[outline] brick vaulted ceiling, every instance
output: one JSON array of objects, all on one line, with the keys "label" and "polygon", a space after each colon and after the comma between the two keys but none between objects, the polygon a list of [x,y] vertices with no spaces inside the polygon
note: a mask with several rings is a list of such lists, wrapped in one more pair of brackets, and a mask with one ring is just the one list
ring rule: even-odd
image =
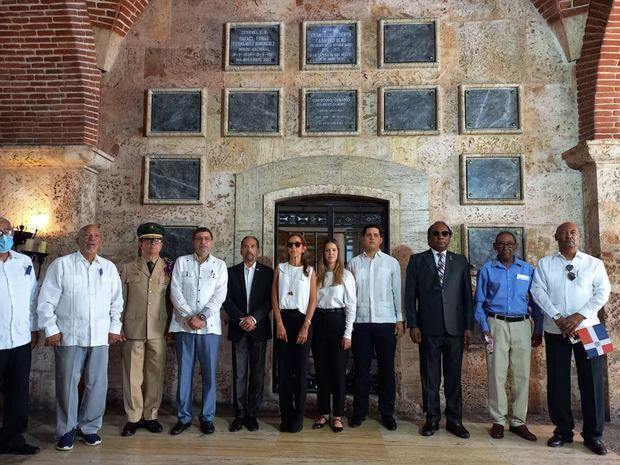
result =
[{"label": "brick vaulted ceiling", "polygon": [[[101,71],[97,65],[95,30],[108,30],[121,38],[125,36],[148,5],[148,0],[0,0],[0,145],[59,145],[84,144],[96,147],[98,133]],[[551,27],[566,17],[588,14],[581,56],[577,61],[577,77],[580,135],[580,140],[620,137],[620,0],[530,0]]]}]

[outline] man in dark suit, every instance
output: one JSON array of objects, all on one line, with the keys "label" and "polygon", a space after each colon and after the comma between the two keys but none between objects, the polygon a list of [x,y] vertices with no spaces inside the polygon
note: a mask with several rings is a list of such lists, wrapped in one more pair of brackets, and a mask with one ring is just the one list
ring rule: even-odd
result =
[{"label": "man in dark suit", "polygon": [[420,366],[423,395],[423,407],[426,414],[426,421],[421,431],[422,436],[431,436],[438,429],[441,416],[439,390],[441,382],[441,369],[443,363],[444,391],[446,399],[446,430],[462,438],[469,438],[469,433],[462,424],[462,406],[461,369],[464,345],[469,344],[474,323],[470,269],[468,261],[464,256],[447,251],[453,233],[446,223],[440,221],[434,223],[428,230],[428,243],[431,249],[411,256],[407,270],[405,294],[408,324],[412,341],[420,345]]},{"label": "man in dark suit", "polygon": [[255,262],[261,248],[257,237],[247,236],[241,241],[241,254],[243,262],[228,269],[228,294],[223,306],[229,317],[228,339],[232,341],[233,369],[233,390],[235,417],[229,429],[232,432],[239,431],[244,423],[249,431],[258,430],[259,426],[256,417],[263,397],[266,344],[271,337],[271,328],[269,314],[271,310],[271,288],[273,276],[272,268]]}]

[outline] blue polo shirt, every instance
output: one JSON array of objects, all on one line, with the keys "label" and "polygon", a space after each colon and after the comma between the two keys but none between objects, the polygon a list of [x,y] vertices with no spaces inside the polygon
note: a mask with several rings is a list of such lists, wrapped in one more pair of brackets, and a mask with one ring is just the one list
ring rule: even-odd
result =
[{"label": "blue polo shirt", "polygon": [[523,316],[529,314],[529,306],[532,310],[531,315],[535,322],[534,330],[535,334],[542,334],[543,313],[531,297],[530,290],[534,273],[534,268],[523,260],[515,257],[512,265],[507,269],[498,258],[485,263],[479,270],[475,295],[475,316],[483,331],[489,331],[485,311],[497,314],[514,317]]}]

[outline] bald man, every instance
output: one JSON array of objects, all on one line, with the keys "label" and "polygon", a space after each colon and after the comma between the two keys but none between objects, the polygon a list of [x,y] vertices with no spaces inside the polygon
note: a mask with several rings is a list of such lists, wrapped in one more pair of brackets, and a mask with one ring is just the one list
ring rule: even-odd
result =
[{"label": "bald man", "polygon": [[[80,229],[77,239],[78,251],[57,259],[49,266],[39,295],[37,312],[39,320],[39,327],[45,331],[45,345],[54,348],[56,375],[56,449],[60,451],[72,450],[76,434],[82,437],[86,445],[97,446],[102,442],[98,432],[101,427],[106,404],[108,361],[108,345],[121,342],[121,315],[123,308],[122,285],[115,264],[97,255],[104,241],[99,225],[87,225]],[[78,385],[83,376],[85,389],[79,403]]]},{"label": "bald man", "polygon": [[543,326],[547,361],[547,393],[549,413],[555,428],[553,435],[546,443],[551,447],[559,447],[572,442],[574,424],[571,408],[571,358],[574,353],[581,400],[584,445],[596,454],[605,455],[607,451],[602,438],[605,412],[603,385],[604,358],[600,357],[588,359],[581,343],[572,344],[569,336],[574,336],[578,329],[590,327],[600,323],[598,313],[608,300],[611,288],[607,273],[601,260],[579,251],[580,236],[579,227],[574,223],[569,222],[559,225],[554,236],[560,251],[539,260],[531,288],[531,295],[545,314]]}]

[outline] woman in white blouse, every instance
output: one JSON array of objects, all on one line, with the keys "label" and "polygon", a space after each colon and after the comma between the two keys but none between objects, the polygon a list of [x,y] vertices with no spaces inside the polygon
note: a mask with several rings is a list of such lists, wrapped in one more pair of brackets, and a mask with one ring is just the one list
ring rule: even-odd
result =
[{"label": "woman in white blouse", "polygon": [[316,304],[316,275],[312,267],[308,265],[307,254],[307,244],[302,236],[293,233],[287,240],[288,262],[280,263],[275,269],[272,287],[272,304],[276,328],[275,346],[279,373],[279,399],[281,415],[281,431],[294,433],[302,430],[305,408],[308,358],[312,335],[311,324]]},{"label": "woman in white blouse", "polygon": [[319,267],[317,278],[317,305],[312,346],[318,386],[317,399],[320,416],[313,424],[314,429],[322,428],[328,423],[331,415],[331,425],[334,432],[342,432],[346,387],[346,368],[349,348],[351,347],[351,336],[356,313],[356,291],[354,278],[351,272],[345,269],[337,242],[333,239],[328,239],[324,245],[323,259]]}]

